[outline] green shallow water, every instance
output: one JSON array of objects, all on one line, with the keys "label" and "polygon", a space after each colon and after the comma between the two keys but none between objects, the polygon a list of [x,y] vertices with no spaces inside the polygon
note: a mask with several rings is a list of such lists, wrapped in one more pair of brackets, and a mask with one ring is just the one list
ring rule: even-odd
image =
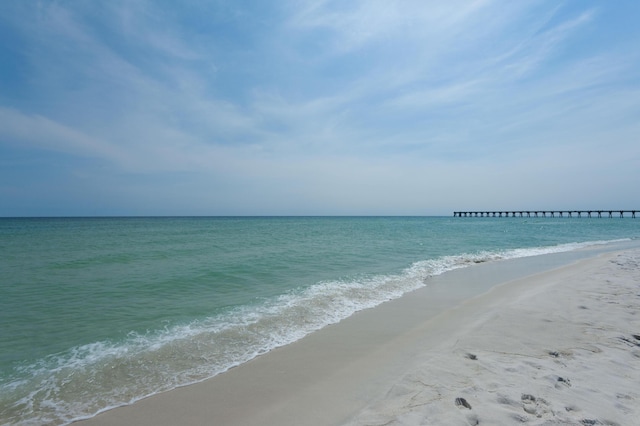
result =
[{"label": "green shallow water", "polygon": [[215,218],[0,218],[0,416],[0,424],[62,424],[163,390],[209,377],[360,310],[378,304],[424,284],[425,277],[477,261],[532,255],[544,252],[577,248],[581,243],[639,238],[640,219],[547,218],[319,217]]}]

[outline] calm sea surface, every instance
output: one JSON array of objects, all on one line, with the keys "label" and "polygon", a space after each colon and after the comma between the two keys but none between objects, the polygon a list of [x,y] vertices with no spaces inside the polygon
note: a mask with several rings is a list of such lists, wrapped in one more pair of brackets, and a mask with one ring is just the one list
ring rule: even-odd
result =
[{"label": "calm sea surface", "polygon": [[208,378],[274,348],[294,341],[315,330],[427,284],[430,276],[481,262],[569,250],[615,240],[640,238],[640,219],[534,218],[336,217],[271,217],[267,218],[102,218],[0,219],[0,424],[65,424],[164,390]]}]

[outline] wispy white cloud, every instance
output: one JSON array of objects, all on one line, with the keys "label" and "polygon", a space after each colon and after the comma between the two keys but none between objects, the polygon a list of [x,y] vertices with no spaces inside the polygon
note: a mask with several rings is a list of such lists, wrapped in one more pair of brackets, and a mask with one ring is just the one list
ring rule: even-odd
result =
[{"label": "wispy white cloud", "polygon": [[576,17],[562,22],[557,25],[547,29],[541,28],[533,34],[521,40],[514,48],[500,56],[500,61],[497,63],[502,63],[504,67],[504,75],[511,75],[517,78],[521,78],[537,69],[552,57],[563,47],[572,34],[591,21],[595,13],[595,10],[588,10]]},{"label": "wispy white cloud", "polygon": [[[341,2],[324,0],[286,2],[272,8],[257,3],[173,4],[161,9],[154,2],[50,3],[12,5],[3,21],[20,34],[27,64],[20,98],[0,95],[0,148],[25,145],[69,155],[102,159],[124,175],[131,174],[191,173],[194,192],[215,181],[216,195],[244,191],[248,198],[297,197],[318,207],[328,202],[371,209],[378,190],[410,209],[418,209],[410,195],[426,185],[436,198],[445,199],[448,193],[470,194],[464,178],[451,179],[442,190],[426,183],[464,169],[483,176],[474,185],[489,184],[505,172],[529,176],[551,156],[571,163],[571,153],[582,147],[579,160],[569,166],[576,174],[599,161],[609,164],[634,156],[607,152],[602,147],[607,134],[614,134],[622,151],[635,150],[637,81],[638,57],[627,45],[609,49],[595,48],[589,43],[597,34],[609,7],[538,1],[500,2],[487,0],[446,2],[409,0]],[[219,13],[210,19],[194,16],[194,10],[211,12]],[[251,18],[251,11],[260,5],[267,14]]]},{"label": "wispy white cloud", "polygon": [[[490,6],[491,2],[485,0],[448,2],[403,0],[381,1],[364,1],[340,2],[327,0],[296,3],[297,8],[291,16],[289,24],[292,28],[304,31],[329,31],[329,47],[336,54],[344,54],[371,44],[383,43],[389,39],[400,39],[409,42],[413,40],[428,40],[433,34],[451,38],[460,32],[469,19],[480,10]],[[431,40],[430,44],[437,45],[439,40]]]},{"label": "wispy white cloud", "polygon": [[[423,111],[423,116],[442,114],[444,108],[458,107],[451,111],[460,112],[460,108],[471,109],[465,113],[486,110],[488,100],[499,102],[512,102],[514,84],[526,75],[533,77],[524,94],[520,89],[515,96],[522,103],[535,98],[543,83],[535,71],[558,54],[574,33],[593,19],[594,11],[590,10],[561,19],[556,17],[559,8],[555,7],[546,15],[530,24],[530,13],[535,4],[524,2],[508,6],[487,1],[455,4],[430,3],[426,2],[415,3],[407,2],[356,2],[347,7],[337,7],[331,2],[313,2],[294,15],[294,28],[302,32],[308,31],[331,30],[329,45],[335,54],[343,54],[372,46],[394,46],[400,53],[381,51],[363,60],[371,67],[355,78],[346,82],[341,94],[341,111],[348,107],[371,113],[371,118],[383,118],[377,125],[391,124],[394,120],[403,125],[402,114],[415,114],[418,109]],[[562,65],[557,71],[567,75]],[[570,77],[566,82],[576,83]],[[393,131],[401,130],[394,126]]]},{"label": "wispy white cloud", "polygon": [[0,139],[22,146],[27,145],[33,148],[37,148],[69,154],[103,159],[122,163],[126,162],[126,152],[93,137],[39,115],[27,115],[11,109],[0,107]]}]

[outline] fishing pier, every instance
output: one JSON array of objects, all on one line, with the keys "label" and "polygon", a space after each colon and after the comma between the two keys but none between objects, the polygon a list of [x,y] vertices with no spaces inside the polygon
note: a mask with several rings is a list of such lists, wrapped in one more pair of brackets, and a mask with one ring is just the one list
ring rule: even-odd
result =
[{"label": "fishing pier", "polygon": [[566,217],[568,218],[575,217],[579,218],[584,216],[589,218],[594,217],[600,218],[605,217],[611,218],[615,217],[624,218],[625,214],[635,219],[637,210],[549,210],[540,210],[538,211],[454,211],[454,217],[515,217],[528,218],[532,217],[536,218],[541,217],[545,218],[549,217],[553,218],[557,217],[561,218]]}]

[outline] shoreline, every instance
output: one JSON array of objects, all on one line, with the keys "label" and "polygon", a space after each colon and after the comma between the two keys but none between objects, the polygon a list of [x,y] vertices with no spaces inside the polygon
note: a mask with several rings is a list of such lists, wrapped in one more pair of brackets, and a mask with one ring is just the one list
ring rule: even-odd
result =
[{"label": "shoreline", "polygon": [[[504,384],[511,393],[501,391],[495,372],[498,365],[512,365],[523,383],[533,380],[524,359],[543,365],[569,365],[571,360],[584,357],[565,343],[582,338],[580,327],[564,319],[545,322],[545,316],[552,318],[563,297],[572,300],[586,280],[597,286],[592,273],[612,267],[611,259],[626,256],[638,260],[640,252],[636,249],[597,255],[612,249],[601,248],[493,262],[453,271],[430,278],[427,286],[371,309],[361,311],[337,324],[328,326],[294,343],[274,350],[208,380],[149,397],[130,405],[106,411],[74,425],[177,424],[291,425],[296,424],[413,424],[425,421],[429,424],[510,424],[516,420],[533,422],[553,419],[571,421],[598,419],[616,424],[625,424],[626,415],[639,415],[638,410],[626,409],[632,414],[582,412],[577,401],[556,409],[551,398],[542,396],[542,390],[516,390],[517,384]],[[579,381],[575,376],[555,373],[554,390],[558,385],[574,389]],[[620,333],[632,342],[640,331],[639,318],[621,325],[638,328]],[[620,279],[628,285],[633,271],[616,270],[604,273]],[[574,304],[567,308],[575,316],[590,311],[606,317],[602,310],[580,308]],[[636,392],[616,392],[629,398],[627,407],[640,400]],[[555,291],[559,297],[543,297],[542,291]],[[566,326],[560,342],[554,337],[562,326]],[[638,369],[631,369],[634,378],[640,379]],[[632,360],[640,356],[631,349]],[[617,338],[614,343],[631,344]],[[515,325],[519,332],[509,335]],[[474,384],[474,376],[484,377]]]}]

